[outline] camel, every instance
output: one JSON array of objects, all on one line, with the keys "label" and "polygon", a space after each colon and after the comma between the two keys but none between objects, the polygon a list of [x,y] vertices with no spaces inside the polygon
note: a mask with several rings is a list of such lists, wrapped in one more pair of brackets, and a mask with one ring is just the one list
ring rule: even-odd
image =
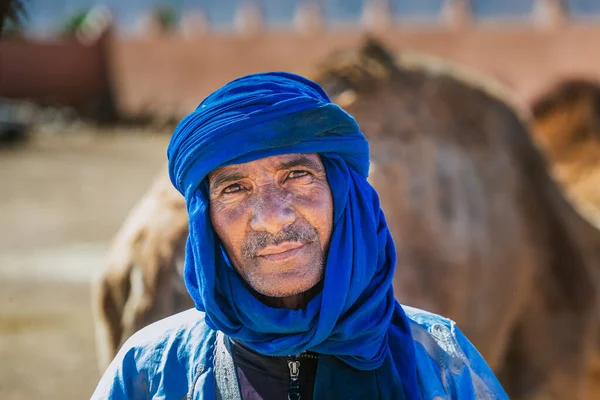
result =
[{"label": "camel", "polygon": [[93,314],[95,322],[98,365],[103,371],[116,354],[116,351],[124,341],[136,331],[151,323],[183,310],[193,307],[193,303],[184,286],[182,273],[185,245],[188,233],[188,219],[183,196],[171,185],[165,165],[155,179],[149,190],[135,206],[114,239],[108,253],[107,266],[100,276],[94,278],[92,289]]},{"label": "camel", "polygon": [[534,120],[532,127],[532,132],[536,141],[540,145],[550,164],[557,180],[565,190],[569,198],[583,216],[600,230],[600,83],[579,79],[570,79],[561,82],[534,101],[532,108]]},{"label": "camel", "polygon": [[[532,124],[532,133],[535,140],[542,149],[552,167],[552,172],[571,202],[579,212],[585,218],[600,231],[600,83],[582,79],[573,78],[559,82],[547,92],[542,94],[533,102],[532,109],[534,120]],[[600,329],[596,341],[597,348],[590,372],[590,379],[594,387],[595,398],[600,398]],[[596,281],[600,283],[600,268],[596,272]]]},{"label": "camel", "polygon": [[[595,285],[591,274],[597,260],[588,234],[592,228],[569,204],[547,172],[545,160],[532,142],[528,129],[529,115],[511,102],[509,92],[491,80],[429,56],[405,53],[396,58],[372,39],[360,48],[334,54],[318,68],[312,78],[319,82],[335,101],[355,116],[370,141],[372,164],[369,180],[380,195],[381,203],[397,247],[398,259],[394,284],[396,296],[402,303],[426,309],[453,318],[498,374],[509,395],[514,399],[585,398],[586,374],[596,331],[598,313]],[[107,316],[100,323],[122,324],[119,313],[105,306],[122,305],[127,292],[116,293],[128,278],[128,274],[110,272],[119,264],[110,264],[96,285],[101,288],[94,296],[96,314]],[[137,208],[124,226],[137,223],[142,230],[151,224],[135,219],[140,213]],[[142,266],[150,277],[158,277],[155,261]],[[162,292],[150,292],[155,303],[168,302]],[[180,242],[169,236],[163,232],[165,242]],[[120,302],[104,300],[111,296],[118,298]],[[158,196],[152,189],[145,196]]]},{"label": "camel", "polygon": [[[581,387],[580,398],[584,397],[585,383],[583,378],[597,317],[594,286],[591,275],[599,263],[594,244],[599,242],[593,228],[577,215],[548,174],[545,161],[533,144],[527,129],[530,119],[524,107],[514,103],[507,91],[487,78],[428,56],[405,53],[394,60],[375,45],[367,55],[367,47],[361,52],[347,52],[331,58],[321,69],[326,91],[337,96],[337,101],[356,117],[371,143],[374,170],[369,179],[380,194],[383,208],[398,248],[398,264],[395,283],[397,297],[401,302],[422,307],[454,318],[497,372],[512,398],[578,398],[574,387]],[[569,367],[564,366],[566,355],[551,350],[561,343],[568,349]],[[549,332],[543,340],[539,337],[543,331]],[[398,68],[388,68],[394,61]]]}]

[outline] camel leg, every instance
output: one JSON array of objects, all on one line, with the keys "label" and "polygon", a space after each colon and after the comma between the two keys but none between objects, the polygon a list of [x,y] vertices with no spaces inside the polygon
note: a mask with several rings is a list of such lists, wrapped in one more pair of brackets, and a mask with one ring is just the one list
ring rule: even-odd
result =
[{"label": "camel leg", "polygon": [[133,266],[129,263],[112,264],[101,274],[94,278],[92,285],[92,312],[94,319],[96,338],[96,348],[98,367],[102,373],[110,363],[116,354],[123,334],[122,320],[123,316],[123,311],[130,294],[130,272]]}]

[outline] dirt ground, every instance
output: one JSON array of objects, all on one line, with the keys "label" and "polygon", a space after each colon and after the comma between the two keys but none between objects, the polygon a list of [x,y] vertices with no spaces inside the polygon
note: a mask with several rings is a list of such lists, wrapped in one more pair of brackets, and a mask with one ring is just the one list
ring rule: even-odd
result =
[{"label": "dirt ground", "polygon": [[89,282],[94,273],[100,270],[107,247],[126,215],[145,190],[164,161],[168,134],[149,134],[131,130],[98,132],[88,127],[73,126],[63,131],[37,133],[29,144],[19,148],[0,150],[0,400],[33,399],[82,399],[89,398],[100,376],[96,366],[93,329],[89,296]]}]

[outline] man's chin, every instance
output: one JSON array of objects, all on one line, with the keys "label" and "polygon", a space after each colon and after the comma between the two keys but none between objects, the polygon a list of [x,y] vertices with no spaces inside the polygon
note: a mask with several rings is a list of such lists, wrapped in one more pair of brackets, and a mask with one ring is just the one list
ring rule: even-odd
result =
[{"label": "man's chin", "polygon": [[[321,277],[319,276],[308,279],[304,277],[300,279],[296,273],[290,273],[286,274],[277,274],[277,277],[269,276],[262,277],[262,279],[251,279],[250,285],[259,295],[276,298],[282,298],[299,295],[312,289],[320,283]],[[274,282],[270,284],[265,284],[268,282]]]}]

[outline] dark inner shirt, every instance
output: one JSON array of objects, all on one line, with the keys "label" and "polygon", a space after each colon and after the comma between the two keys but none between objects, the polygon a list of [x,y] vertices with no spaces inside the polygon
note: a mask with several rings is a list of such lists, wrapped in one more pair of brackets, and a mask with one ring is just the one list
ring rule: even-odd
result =
[{"label": "dark inner shirt", "polygon": [[[236,367],[241,393],[243,400],[274,400],[287,399],[290,379],[290,369],[287,361],[293,358],[267,356],[258,353],[236,340],[231,340],[232,355]],[[308,400],[313,398],[314,383],[316,375],[318,360],[317,353],[305,352],[292,359],[300,362],[299,369],[299,384],[301,400]]]}]

